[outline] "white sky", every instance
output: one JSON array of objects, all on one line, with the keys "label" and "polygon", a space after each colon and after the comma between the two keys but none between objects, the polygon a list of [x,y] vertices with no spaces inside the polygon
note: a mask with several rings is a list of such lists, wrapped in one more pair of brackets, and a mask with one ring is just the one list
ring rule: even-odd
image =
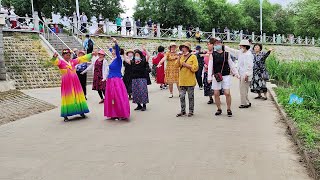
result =
[{"label": "white sky", "polygon": [[[126,16],[132,17],[133,13],[134,13],[133,8],[136,4],[136,0],[123,0],[122,5],[126,7],[128,9],[123,15],[122,13],[122,17],[128,17]],[[290,3],[296,1],[294,0],[268,0],[272,3],[278,3],[284,6],[288,5]],[[237,0],[228,0],[229,2],[236,3],[239,1]]]}]

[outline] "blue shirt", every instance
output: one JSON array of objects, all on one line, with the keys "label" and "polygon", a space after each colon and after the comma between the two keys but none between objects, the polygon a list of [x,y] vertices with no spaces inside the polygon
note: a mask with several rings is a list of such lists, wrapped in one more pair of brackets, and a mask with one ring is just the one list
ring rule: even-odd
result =
[{"label": "blue shirt", "polygon": [[[83,43],[83,46],[86,51],[88,48],[88,44],[89,38],[86,38]],[[91,39],[93,43],[94,45],[94,41]]]},{"label": "blue shirt", "polygon": [[116,51],[116,57],[113,61],[109,66],[109,73],[108,78],[112,78],[117,77],[121,78],[122,76],[121,70],[122,68],[122,59],[120,55],[120,49],[118,45],[118,44],[115,45]]}]

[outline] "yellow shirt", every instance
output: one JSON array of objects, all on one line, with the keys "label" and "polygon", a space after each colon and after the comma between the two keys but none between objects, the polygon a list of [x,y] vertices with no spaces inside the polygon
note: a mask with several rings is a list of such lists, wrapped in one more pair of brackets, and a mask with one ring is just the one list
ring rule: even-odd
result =
[{"label": "yellow shirt", "polygon": [[187,57],[183,56],[181,56],[180,61],[177,61],[177,66],[181,67],[180,68],[179,77],[179,86],[195,86],[196,84],[196,77],[195,73],[197,72],[199,67],[198,66],[198,61],[196,56],[192,54],[189,59],[188,59],[186,63],[192,66],[190,69],[187,67],[182,66],[182,65],[185,61],[188,56]]}]

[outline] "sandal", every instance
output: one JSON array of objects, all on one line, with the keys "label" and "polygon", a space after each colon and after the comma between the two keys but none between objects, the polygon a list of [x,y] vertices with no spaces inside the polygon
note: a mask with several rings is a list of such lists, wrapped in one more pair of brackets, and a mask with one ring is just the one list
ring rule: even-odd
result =
[{"label": "sandal", "polygon": [[81,114],[79,115],[83,118],[86,118],[85,114]]},{"label": "sandal", "polygon": [[100,104],[104,103],[104,99],[103,99],[98,103]]},{"label": "sandal", "polygon": [[266,97],[261,98],[264,100],[268,100],[268,98]]},{"label": "sandal", "polygon": [[228,117],[232,117],[232,115],[233,115],[231,110],[229,110],[231,109],[227,110],[227,113]]},{"label": "sandal", "polygon": [[184,112],[177,114],[176,117],[181,117],[186,115],[186,113]]},{"label": "sandal", "polygon": [[222,114],[222,110],[220,109],[219,108],[215,114],[215,116],[218,116]]},{"label": "sandal", "polygon": [[192,117],[194,114],[192,113],[188,113],[188,117]]}]

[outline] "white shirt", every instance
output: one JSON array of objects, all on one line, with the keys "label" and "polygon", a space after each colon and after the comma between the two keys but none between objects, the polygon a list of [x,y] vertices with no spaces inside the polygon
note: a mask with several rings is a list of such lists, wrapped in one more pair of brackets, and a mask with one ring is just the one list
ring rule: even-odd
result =
[{"label": "white shirt", "polygon": [[[102,70],[103,80],[106,80],[108,76],[109,72],[109,64],[107,60],[105,58],[103,61],[103,66]],[[96,60],[97,62],[98,56],[94,57],[93,56],[91,63],[82,73],[86,73],[88,70],[92,69],[92,73],[94,73],[94,68]]]},{"label": "white shirt", "polygon": [[81,22],[83,23],[87,23],[88,19],[86,15],[82,15],[81,18]]},{"label": "white shirt", "polygon": [[[213,76],[213,62],[212,53],[209,58],[208,71],[208,80],[212,81],[214,77]],[[224,63],[228,63],[228,64],[230,68],[231,73],[235,75],[238,75],[238,73],[232,60],[230,55],[229,53],[228,60],[228,61]]]},{"label": "white shirt", "polygon": [[239,50],[233,49],[229,47],[225,46],[226,51],[228,51],[234,56],[238,59],[238,71],[241,78],[245,78],[245,76],[248,76],[249,81],[251,81],[253,77],[253,63],[254,57],[251,51],[249,49],[248,51],[244,53]]}]

